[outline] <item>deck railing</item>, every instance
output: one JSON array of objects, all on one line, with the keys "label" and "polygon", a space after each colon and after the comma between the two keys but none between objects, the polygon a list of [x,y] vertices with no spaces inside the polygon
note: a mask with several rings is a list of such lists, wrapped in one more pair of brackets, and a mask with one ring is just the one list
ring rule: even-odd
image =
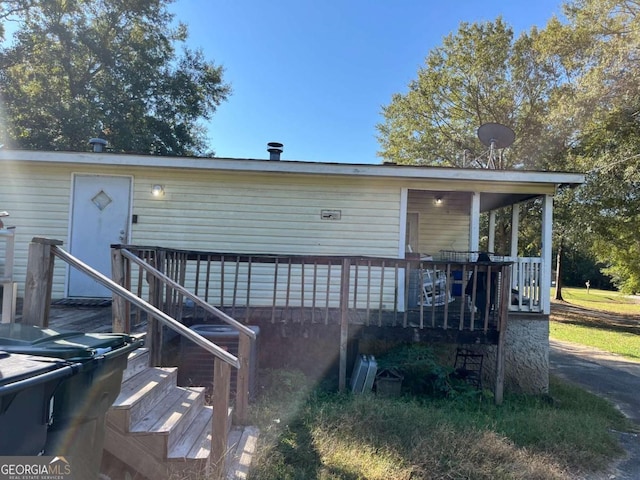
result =
[{"label": "deck railing", "polygon": [[3,289],[2,300],[1,323],[11,323],[14,321],[16,309],[17,285],[15,281],[13,272],[14,262],[15,236],[15,227],[8,227],[4,228],[0,228],[0,241],[4,241],[0,244],[0,285]]},{"label": "deck railing", "polygon": [[[246,324],[253,318],[267,319],[273,323],[298,323],[331,324],[341,323],[345,314],[349,323],[370,326],[389,326],[489,331],[499,329],[499,313],[504,302],[511,303],[511,295],[502,293],[501,288],[506,270],[510,270],[512,262],[429,261],[373,257],[359,257],[243,254],[194,251],[128,245],[120,247],[149,262],[179,285]],[[181,293],[173,291],[163,297],[163,309],[179,319],[203,319],[209,314],[201,306],[192,302]],[[144,272],[132,265],[128,281],[132,289],[143,296],[148,288]],[[471,280],[484,277],[493,279],[487,287]]]},{"label": "deck railing", "polygon": [[505,261],[509,261],[513,262],[511,275],[512,281],[512,297],[510,305],[510,310],[514,311],[531,312],[535,312],[539,313],[543,311],[543,302],[541,286],[542,270],[542,260],[538,257],[501,257]]},{"label": "deck railing", "polygon": [[[249,364],[250,348],[243,349],[247,356],[240,359],[176,320],[160,309],[136,295],[122,285],[109,278],[60,248],[61,241],[42,238],[34,238],[29,246],[29,252],[24,302],[21,323],[47,327],[53,277],[54,259],[58,258],[87,275],[114,293],[114,299],[123,299],[145,313],[155,321],[159,322],[203,348],[214,356],[213,411],[211,430],[211,465],[214,478],[222,478],[227,450],[229,401],[230,395],[231,367],[245,371]],[[173,287],[170,282],[164,282],[163,276],[140,264],[149,274],[168,288]],[[246,415],[247,391],[246,396],[240,403],[244,410],[241,415]],[[122,312],[123,302],[117,301],[113,304]],[[255,332],[249,331],[246,338],[255,337]]]},{"label": "deck railing", "polygon": [[[340,326],[339,389],[346,388],[347,348],[350,324],[385,327],[430,328],[476,332],[475,342],[483,335],[487,341],[498,345],[495,394],[497,404],[502,401],[504,334],[511,297],[511,262],[443,261],[365,257],[271,255],[204,252],[128,245],[113,248],[127,250],[212,306],[247,324],[255,319],[275,323],[292,323],[335,324]],[[165,311],[184,322],[206,320],[207,310],[184,295],[184,291],[174,289],[163,292],[155,282],[148,282],[148,274],[128,257],[123,267],[123,281],[128,288],[142,296],[149,295]]]}]

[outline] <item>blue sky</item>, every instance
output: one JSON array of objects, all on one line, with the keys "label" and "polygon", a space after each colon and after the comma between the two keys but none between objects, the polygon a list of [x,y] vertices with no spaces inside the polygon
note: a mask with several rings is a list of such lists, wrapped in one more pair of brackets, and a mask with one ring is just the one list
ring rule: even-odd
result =
[{"label": "blue sky", "polygon": [[208,125],[210,142],[218,157],[247,158],[268,158],[266,142],[277,141],[284,143],[283,159],[357,163],[379,163],[376,124],[382,122],[381,107],[390,103],[393,93],[403,93],[430,51],[441,44],[444,37],[457,30],[460,23],[494,20],[500,15],[518,33],[535,25],[542,28],[553,14],[561,15],[561,0],[453,0],[449,1],[415,0],[274,0],[269,2],[262,0],[177,0],[171,7],[177,18],[188,25],[190,47],[203,49],[206,57],[225,67],[225,80],[231,84],[234,93],[220,107]]}]

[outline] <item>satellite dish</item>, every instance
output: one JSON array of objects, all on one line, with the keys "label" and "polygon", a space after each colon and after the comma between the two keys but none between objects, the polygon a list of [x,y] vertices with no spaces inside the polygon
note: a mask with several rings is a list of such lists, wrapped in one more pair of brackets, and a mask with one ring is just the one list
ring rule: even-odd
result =
[{"label": "satellite dish", "polygon": [[486,146],[498,149],[506,148],[514,142],[515,138],[515,134],[513,130],[506,126],[496,123],[487,123],[480,126],[477,131],[478,139]]},{"label": "satellite dish", "polygon": [[515,139],[515,134],[513,130],[506,126],[496,123],[487,123],[480,126],[477,131],[478,138],[484,145],[489,147],[489,154],[486,166],[486,168],[496,169],[496,149],[502,149],[511,145]]}]

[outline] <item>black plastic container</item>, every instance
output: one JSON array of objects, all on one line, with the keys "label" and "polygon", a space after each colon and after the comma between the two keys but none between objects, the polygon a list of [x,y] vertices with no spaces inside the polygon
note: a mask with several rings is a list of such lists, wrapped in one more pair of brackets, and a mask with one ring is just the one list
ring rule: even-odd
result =
[{"label": "black plastic container", "polygon": [[120,393],[123,372],[127,365],[128,354],[143,345],[142,341],[125,334],[99,333],[85,333],[40,328],[28,325],[14,324],[1,324],[0,329],[0,349],[8,352],[43,356],[61,359],[78,364],[78,373],[58,384],[53,397],[53,411],[52,422],[48,430],[44,451],[46,455],[66,456],[70,459],[75,478],[94,479],[98,476],[104,442],[106,413]]},{"label": "black plastic container", "polygon": [[78,373],[81,365],[50,358],[8,353],[0,351],[0,456],[30,456],[44,453],[48,427],[52,419],[52,396],[63,380]]}]

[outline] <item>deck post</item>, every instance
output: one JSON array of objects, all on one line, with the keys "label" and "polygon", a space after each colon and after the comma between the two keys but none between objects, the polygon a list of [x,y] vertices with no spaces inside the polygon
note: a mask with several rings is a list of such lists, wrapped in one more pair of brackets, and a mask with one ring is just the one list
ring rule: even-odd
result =
[{"label": "deck post", "polygon": [[213,406],[212,428],[211,435],[212,441],[210,458],[212,470],[212,479],[223,479],[225,472],[225,465],[228,437],[228,417],[230,386],[230,365],[215,356],[214,363]]},{"label": "deck post", "polygon": [[[123,297],[114,293],[112,297],[112,331],[116,333],[130,333],[131,329],[130,320],[129,302]],[[111,247],[112,281],[129,290],[129,286],[126,283],[125,260],[119,248]]]},{"label": "deck post", "polygon": [[247,334],[239,333],[238,355],[238,359],[240,363],[240,368],[237,373],[237,387],[235,407],[236,421],[240,424],[246,424],[248,412],[249,388],[249,370],[251,350],[251,339]]},{"label": "deck post", "polygon": [[62,241],[58,240],[34,237],[29,245],[23,309],[21,323],[46,328],[48,324],[53,279],[54,261],[54,255],[51,247],[62,245]]},{"label": "deck post", "polygon": [[[162,326],[157,319],[150,317],[148,319],[146,343],[149,349],[150,354],[149,361],[150,366],[160,366],[162,362]],[[165,311],[163,299],[163,289],[162,282],[154,276],[147,274],[149,286],[149,303],[162,311]],[[165,257],[164,253],[159,249],[155,251],[151,264],[158,270],[164,273]]]},{"label": "deck post", "polygon": [[0,225],[0,237],[6,237],[5,244],[5,258],[4,271],[0,279],[0,284],[3,288],[2,303],[2,314],[1,323],[15,323],[17,289],[17,285],[13,278],[15,243],[15,226],[4,228]]},{"label": "deck post", "polygon": [[502,276],[500,302],[500,307],[498,322],[499,327],[496,357],[496,376],[494,396],[496,405],[501,405],[503,401],[504,391],[505,357],[505,340],[507,332],[507,323],[509,311],[511,282],[510,278],[511,270],[511,266],[502,266]]},{"label": "deck post", "polygon": [[344,391],[346,387],[347,355],[348,335],[349,330],[348,313],[349,290],[350,278],[350,268],[351,264],[350,259],[343,259],[342,264],[341,279],[340,302],[341,319],[340,338],[339,369],[339,391]]}]

